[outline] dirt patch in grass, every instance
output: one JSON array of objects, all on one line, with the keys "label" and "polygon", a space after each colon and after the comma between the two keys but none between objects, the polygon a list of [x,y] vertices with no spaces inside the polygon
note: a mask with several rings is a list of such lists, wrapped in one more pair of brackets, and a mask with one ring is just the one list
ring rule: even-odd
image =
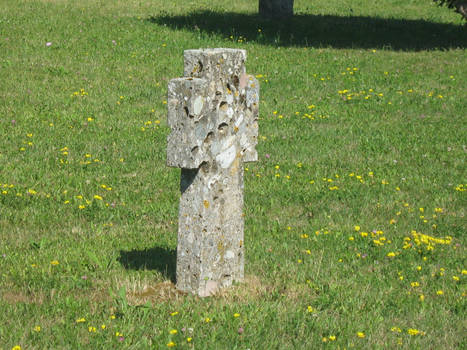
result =
[{"label": "dirt patch in grass", "polygon": [[[157,303],[171,301],[177,301],[186,298],[196,297],[177,290],[175,284],[170,281],[165,281],[153,284],[142,282],[137,283],[128,281],[121,285],[126,285],[127,291],[126,295],[129,305],[143,305],[147,303]],[[262,282],[258,276],[249,275],[245,277],[244,281],[233,286],[220,291],[211,297],[219,301],[236,302],[251,302],[251,300],[256,300],[263,299],[274,290],[274,286]],[[291,297],[298,293],[292,288],[289,294],[289,290],[284,289],[283,292]]]},{"label": "dirt patch in grass", "polygon": [[178,291],[175,286],[171,281],[165,281],[156,284],[152,286],[146,286],[141,290],[134,290],[127,292],[127,300],[130,305],[141,305],[145,304],[149,302],[152,304],[157,303],[174,300],[177,300],[185,294],[185,293]]},{"label": "dirt patch in grass", "polygon": [[43,293],[38,293],[28,294],[21,291],[15,290],[10,290],[6,291],[0,291],[0,295],[3,301],[11,305],[19,303],[32,304],[36,304],[41,305],[44,301],[46,297]]}]

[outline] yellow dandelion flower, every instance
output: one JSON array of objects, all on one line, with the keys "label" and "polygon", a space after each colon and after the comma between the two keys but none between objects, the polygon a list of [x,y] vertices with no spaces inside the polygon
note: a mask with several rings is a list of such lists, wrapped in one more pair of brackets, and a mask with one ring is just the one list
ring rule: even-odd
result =
[{"label": "yellow dandelion flower", "polygon": [[84,323],[86,321],[85,318],[80,318],[76,320],[76,323]]},{"label": "yellow dandelion flower", "polygon": [[168,343],[167,342],[167,347],[174,347],[177,345],[172,341]]},{"label": "yellow dandelion flower", "polygon": [[59,261],[57,260],[53,260],[53,262],[52,260],[50,264],[55,266],[59,264]]},{"label": "yellow dandelion flower", "polygon": [[40,332],[41,331],[41,327],[38,325],[36,326],[32,329],[36,332]]},{"label": "yellow dandelion flower", "polygon": [[173,335],[173,334],[177,334],[179,332],[177,330],[173,329],[168,332]]},{"label": "yellow dandelion flower", "polygon": [[354,226],[355,231],[360,231],[360,226],[356,225],[357,226]]},{"label": "yellow dandelion flower", "polygon": [[357,332],[357,337],[361,338],[365,338],[365,333],[363,332]]}]

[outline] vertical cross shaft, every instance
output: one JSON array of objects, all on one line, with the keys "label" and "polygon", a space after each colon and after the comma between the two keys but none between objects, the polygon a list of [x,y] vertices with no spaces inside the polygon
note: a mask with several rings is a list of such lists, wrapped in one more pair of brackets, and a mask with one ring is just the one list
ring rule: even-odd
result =
[{"label": "vertical cross shaft", "polygon": [[259,84],[254,77],[245,74],[246,51],[242,50],[226,49],[207,49],[203,50],[187,50],[184,54],[185,63],[184,72],[185,77],[171,80],[168,87],[168,122],[172,132],[168,135],[167,166],[181,167],[181,175],[176,279],[178,289],[204,297],[211,295],[220,289],[231,285],[233,281],[241,281],[244,275],[243,162],[257,160],[256,150],[258,127]]}]

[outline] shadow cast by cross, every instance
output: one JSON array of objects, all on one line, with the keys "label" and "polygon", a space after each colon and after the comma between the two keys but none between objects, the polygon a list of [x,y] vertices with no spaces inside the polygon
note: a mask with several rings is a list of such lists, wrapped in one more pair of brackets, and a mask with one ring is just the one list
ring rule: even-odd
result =
[{"label": "shadow cast by cross", "polygon": [[163,14],[159,16],[152,16],[148,20],[153,23],[176,29],[199,31],[224,37],[243,38],[250,42],[280,47],[331,47],[341,49],[353,48],[416,51],[438,49],[465,48],[467,44],[466,28],[460,25],[433,22],[421,19],[411,20],[362,16],[348,16],[297,14],[287,21],[275,21],[265,20],[254,14],[227,12],[222,12],[203,10],[184,15],[173,15]]},{"label": "shadow cast by cross", "polygon": [[190,169],[182,168],[181,173],[180,192],[183,193],[186,191],[193,182],[197,175],[201,167],[201,165],[199,168],[194,169]]},{"label": "shadow cast by cross", "polygon": [[159,271],[164,277],[175,283],[176,259],[176,250],[162,247],[156,247],[140,250],[120,251],[120,255],[117,260],[127,269],[139,270],[146,269]]}]

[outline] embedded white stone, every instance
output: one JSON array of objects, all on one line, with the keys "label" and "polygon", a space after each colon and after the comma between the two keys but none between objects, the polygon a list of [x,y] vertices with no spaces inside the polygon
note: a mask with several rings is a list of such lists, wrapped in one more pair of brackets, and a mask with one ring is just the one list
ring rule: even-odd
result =
[{"label": "embedded white stone", "polygon": [[236,155],[236,148],[234,144],[227,149],[221,152],[220,154],[216,156],[216,160],[220,165],[224,169],[228,168],[232,164],[235,159]]},{"label": "embedded white stone", "polygon": [[193,105],[193,113],[198,116],[201,112],[203,107],[203,97],[201,96],[199,96],[195,98]]},{"label": "embedded white stone", "polygon": [[[240,113],[239,117],[235,123],[235,126],[238,127],[240,126],[243,121],[244,117],[243,113]],[[242,136],[244,135],[243,133]]]}]

